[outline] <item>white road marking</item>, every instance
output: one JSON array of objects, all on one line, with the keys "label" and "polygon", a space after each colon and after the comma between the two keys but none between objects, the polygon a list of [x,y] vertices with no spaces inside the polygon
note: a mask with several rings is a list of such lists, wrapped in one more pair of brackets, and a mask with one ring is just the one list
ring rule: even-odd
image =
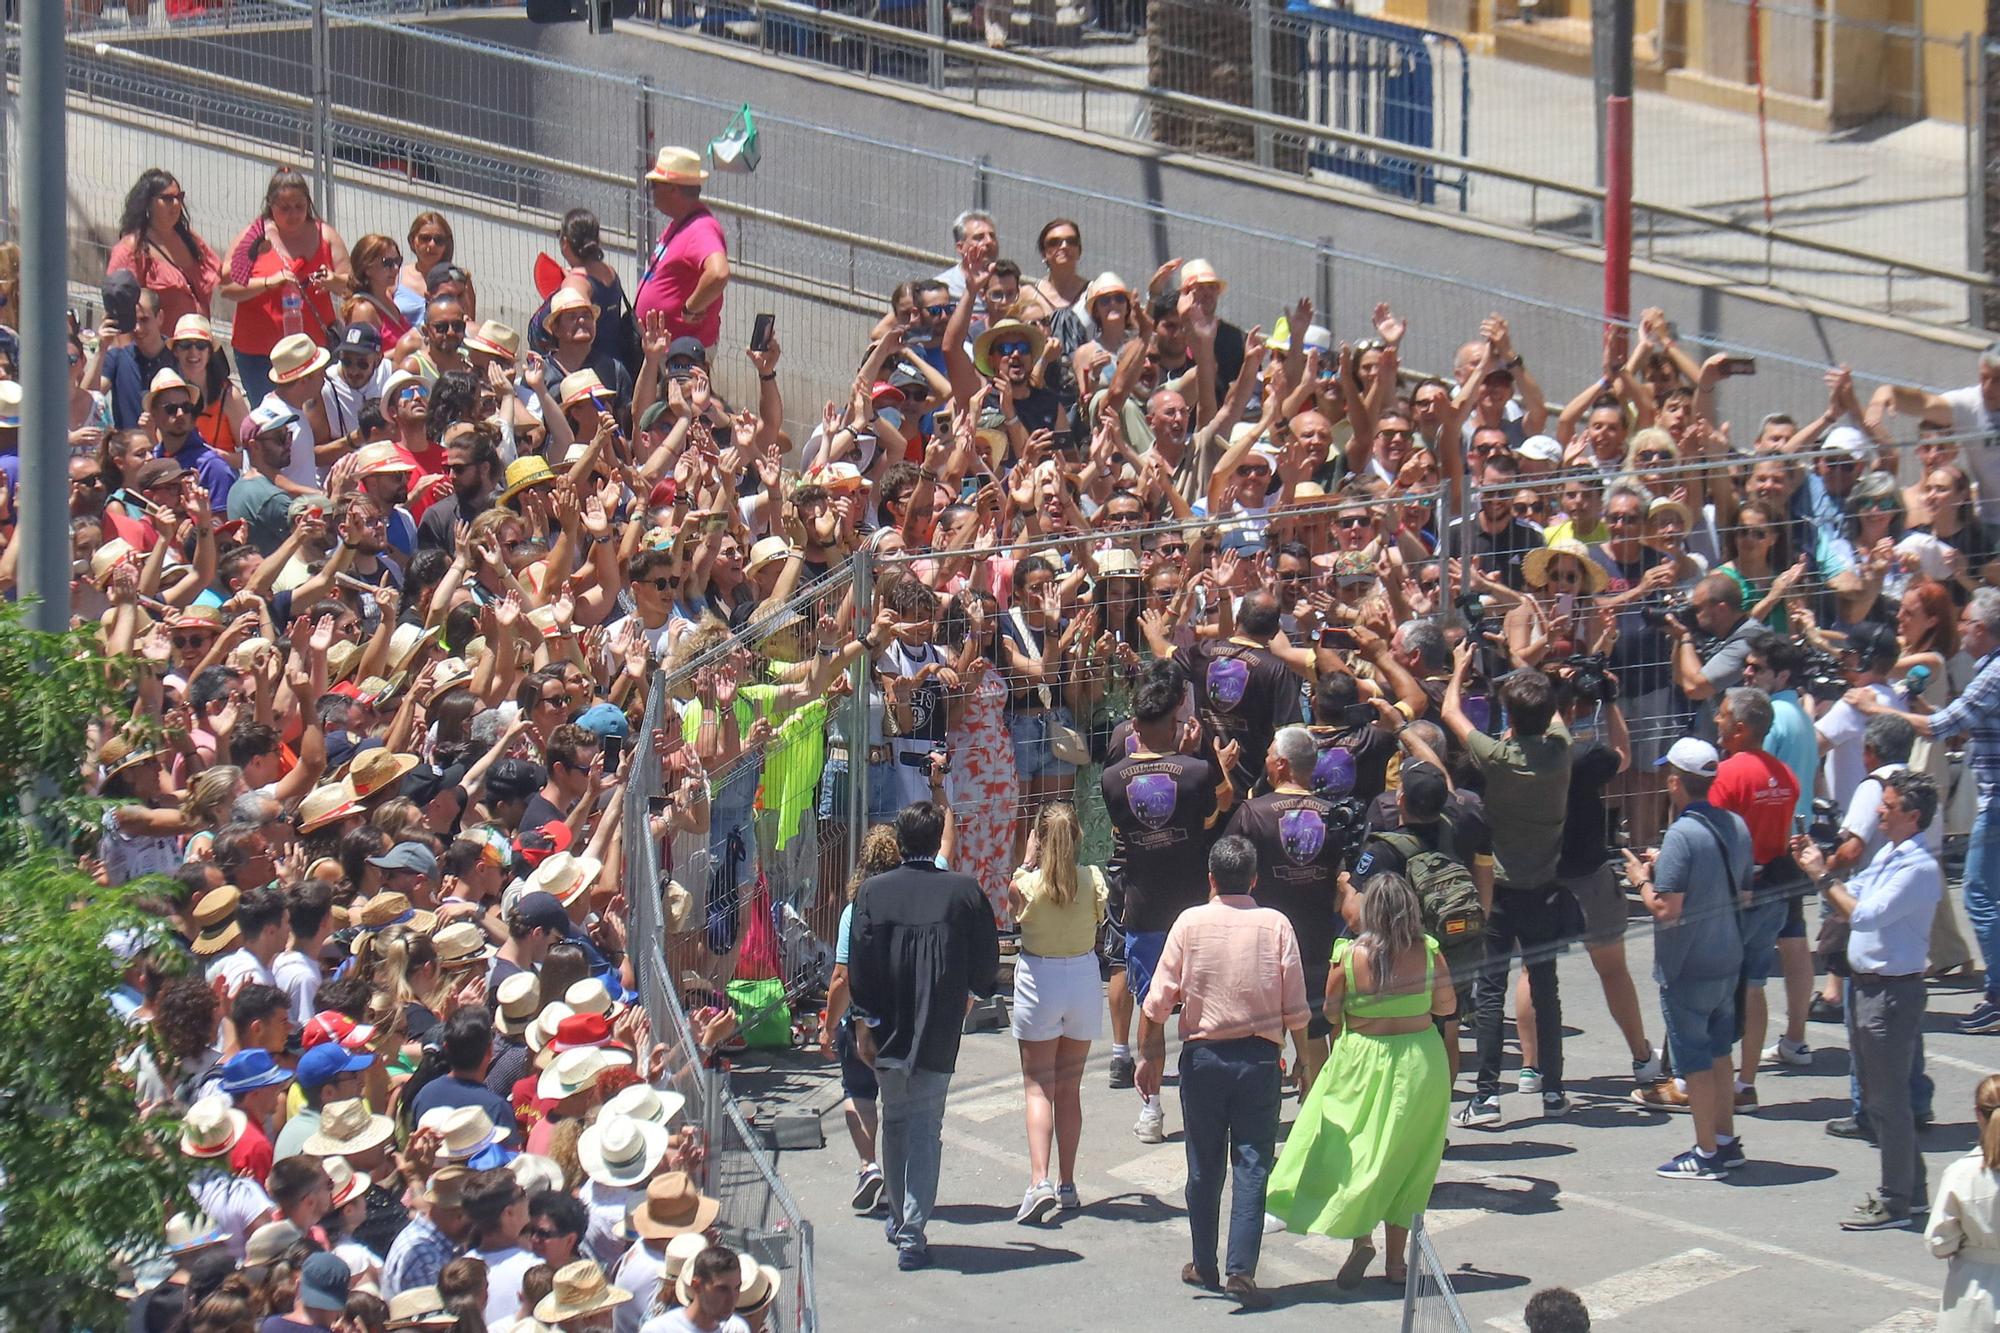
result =
[{"label": "white road marking", "polygon": [[[1757,1265],[1736,1262],[1706,1248],[1694,1248],[1658,1261],[1614,1275],[1577,1290],[1591,1314],[1592,1325],[1681,1296],[1698,1289],[1754,1269]],[[1518,1316],[1490,1319],[1487,1325],[1512,1333],[1525,1333],[1526,1325]]]},{"label": "white road marking", "polygon": [[1011,1113],[1017,1115],[1021,1113],[1023,1104],[1023,1092],[1018,1086],[1010,1090],[983,1093],[960,1102],[947,1102],[947,1115],[983,1123]]},{"label": "white road marking", "polygon": [[1984,1064],[1937,1053],[1927,1050],[1925,1056],[1926,1063],[1935,1063],[1981,1076],[1994,1072],[1994,1067],[1991,1063]]},{"label": "white road marking", "polygon": [[1861,1333],[1935,1333],[1938,1316],[1935,1309],[1909,1309],[1867,1328]]},{"label": "white road marking", "polygon": [[1107,1174],[1139,1187],[1164,1200],[1180,1201],[1187,1183],[1185,1147],[1179,1144],[1169,1144],[1156,1147],[1135,1158],[1107,1169]]}]

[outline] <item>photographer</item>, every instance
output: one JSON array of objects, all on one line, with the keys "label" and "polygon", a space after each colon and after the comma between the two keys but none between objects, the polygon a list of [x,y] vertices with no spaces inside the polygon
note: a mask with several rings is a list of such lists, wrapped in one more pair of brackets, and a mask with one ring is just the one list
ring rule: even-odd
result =
[{"label": "photographer", "polygon": [[1312,773],[1319,755],[1312,733],[1302,726],[1288,726],[1275,734],[1264,763],[1271,790],[1235,807],[1225,833],[1245,837],[1256,850],[1258,874],[1252,895],[1259,905],[1276,909],[1291,922],[1305,970],[1307,1003],[1311,1013],[1304,1047],[1298,1050],[1294,1072],[1302,1099],[1326,1057],[1331,1029],[1322,1011],[1331,954],[1338,931],[1338,876],[1359,831],[1359,805],[1350,799],[1337,802],[1312,794]]},{"label": "photographer", "polygon": [[[1741,681],[1753,633],[1760,627],[1743,614],[1741,586],[1727,574],[1710,574],[1699,581],[1688,599],[1686,614],[1677,612],[1668,615],[1663,626],[1674,644],[1671,659],[1675,685],[1690,703],[1709,704],[1718,694]],[[1705,739],[1717,739],[1713,704],[1701,711],[1697,732]],[[1705,639],[1699,648],[1694,637],[1697,632]]]},{"label": "photographer", "polygon": [[[1388,767],[1397,750],[1394,734],[1377,722],[1375,706],[1362,698],[1357,678],[1338,671],[1323,673],[1316,682],[1311,699],[1312,723],[1307,730],[1319,753],[1312,770],[1299,776],[1303,785],[1331,799],[1350,795],[1364,807],[1384,792]],[[1343,791],[1340,784],[1344,778],[1348,785]],[[1411,679],[1397,667],[1403,679]]]},{"label": "photographer", "polygon": [[1494,843],[1496,883],[1485,932],[1485,975],[1476,997],[1480,1058],[1476,1094],[1454,1119],[1461,1126],[1488,1125],[1502,1119],[1498,1099],[1508,965],[1515,950],[1520,950],[1534,996],[1542,1076],[1541,1106],[1544,1117],[1566,1116],[1570,1104],[1563,1092],[1560,1011],[1556,958],[1564,922],[1563,891],[1557,879],[1570,777],[1571,743],[1566,726],[1557,718],[1554,686],[1541,672],[1513,672],[1499,682],[1498,697],[1509,726],[1498,738],[1481,733],[1464,711],[1461,691],[1474,654],[1471,643],[1462,643],[1454,652],[1454,674],[1441,711],[1446,728],[1467,748],[1484,781],[1483,794]]},{"label": "photographer", "polygon": [[[1820,754],[1824,754],[1828,791],[1838,808],[1845,808],[1868,770],[1862,751],[1867,714],[1844,699],[1837,700],[1823,712],[1816,724]],[[1837,660],[1851,690],[1869,692],[1883,708],[1894,710],[1904,707],[1903,695],[1886,681],[1901,652],[1896,632],[1888,626],[1863,624],[1851,628]]]},{"label": "photographer", "polygon": [[[1460,1065],[1459,1025],[1471,1017],[1473,979],[1482,970],[1485,951],[1484,918],[1490,913],[1494,894],[1494,864],[1491,835],[1475,801],[1451,789],[1443,772],[1432,764],[1411,759],[1404,763],[1400,790],[1383,798],[1392,801],[1396,821],[1368,837],[1355,864],[1352,878],[1365,882],[1377,873],[1390,872],[1409,878],[1423,907],[1426,930],[1433,930],[1451,973],[1457,1004],[1454,1014],[1438,1022],[1454,1081]],[[1479,912],[1475,919],[1465,898],[1465,881],[1452,867],[1468,877]]]},{"label": "photographer", "polygon": [[[1582,920],[1581,939],[1602,986],[1609,1012],[1628,1045],[1633,1078],[1641,1088],[1660,1082],[1660,1058],[1647,1038],[1636,990],[1627,965],[1624,937],[1627,921],[1627,901],[1611,870],[1605,791],[1631,764],[1630,734],[1618,700],[1618,679],[1603,670],[1601,658],[1587,658],[1550,666],[1564,718],[1579,735],[1596,713],[1600,734],[1573,742],[1569,794],[1558,877],[1577,902]],[[1522,984],[1516,993],[1516,1022],[1522,1050],[1522,1092],[1539,1091],[1534,1013],[1531,990]]]}]

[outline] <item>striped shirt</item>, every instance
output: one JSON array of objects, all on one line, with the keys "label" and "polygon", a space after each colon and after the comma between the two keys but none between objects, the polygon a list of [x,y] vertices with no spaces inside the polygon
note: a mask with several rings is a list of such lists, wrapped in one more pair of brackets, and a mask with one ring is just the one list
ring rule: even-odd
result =
[{"label": "striped shirt", "polygon": [[1959,695],[1930,716],[1931,734],[1939,739],[1965,731],[1971,738],[1970,762],[1975,773],[1983,796],[2000,788],[2000,648],[1980,658],[1973,678]]}]

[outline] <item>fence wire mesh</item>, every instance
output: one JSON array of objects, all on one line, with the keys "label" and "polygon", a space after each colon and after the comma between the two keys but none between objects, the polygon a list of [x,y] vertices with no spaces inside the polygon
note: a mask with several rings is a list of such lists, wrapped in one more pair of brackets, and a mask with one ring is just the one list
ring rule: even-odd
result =
[{"label": "fence wire mesh", "polygon": [[1401,1325],[1402,1333],[1470,1333],[1470,1325],[1451,1286],[1449,1277],[1420,1213],[1408,1239],[1408,1268]]}]

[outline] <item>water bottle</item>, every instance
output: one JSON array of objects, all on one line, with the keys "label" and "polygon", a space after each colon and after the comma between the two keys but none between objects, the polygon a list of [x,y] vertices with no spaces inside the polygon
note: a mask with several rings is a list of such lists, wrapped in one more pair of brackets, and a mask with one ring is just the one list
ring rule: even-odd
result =
[{"label": "water bottle", "polygon": [[281,290],[282,331],[287,336],[304,333],[302,288],[296,283],[288,281]]}]

